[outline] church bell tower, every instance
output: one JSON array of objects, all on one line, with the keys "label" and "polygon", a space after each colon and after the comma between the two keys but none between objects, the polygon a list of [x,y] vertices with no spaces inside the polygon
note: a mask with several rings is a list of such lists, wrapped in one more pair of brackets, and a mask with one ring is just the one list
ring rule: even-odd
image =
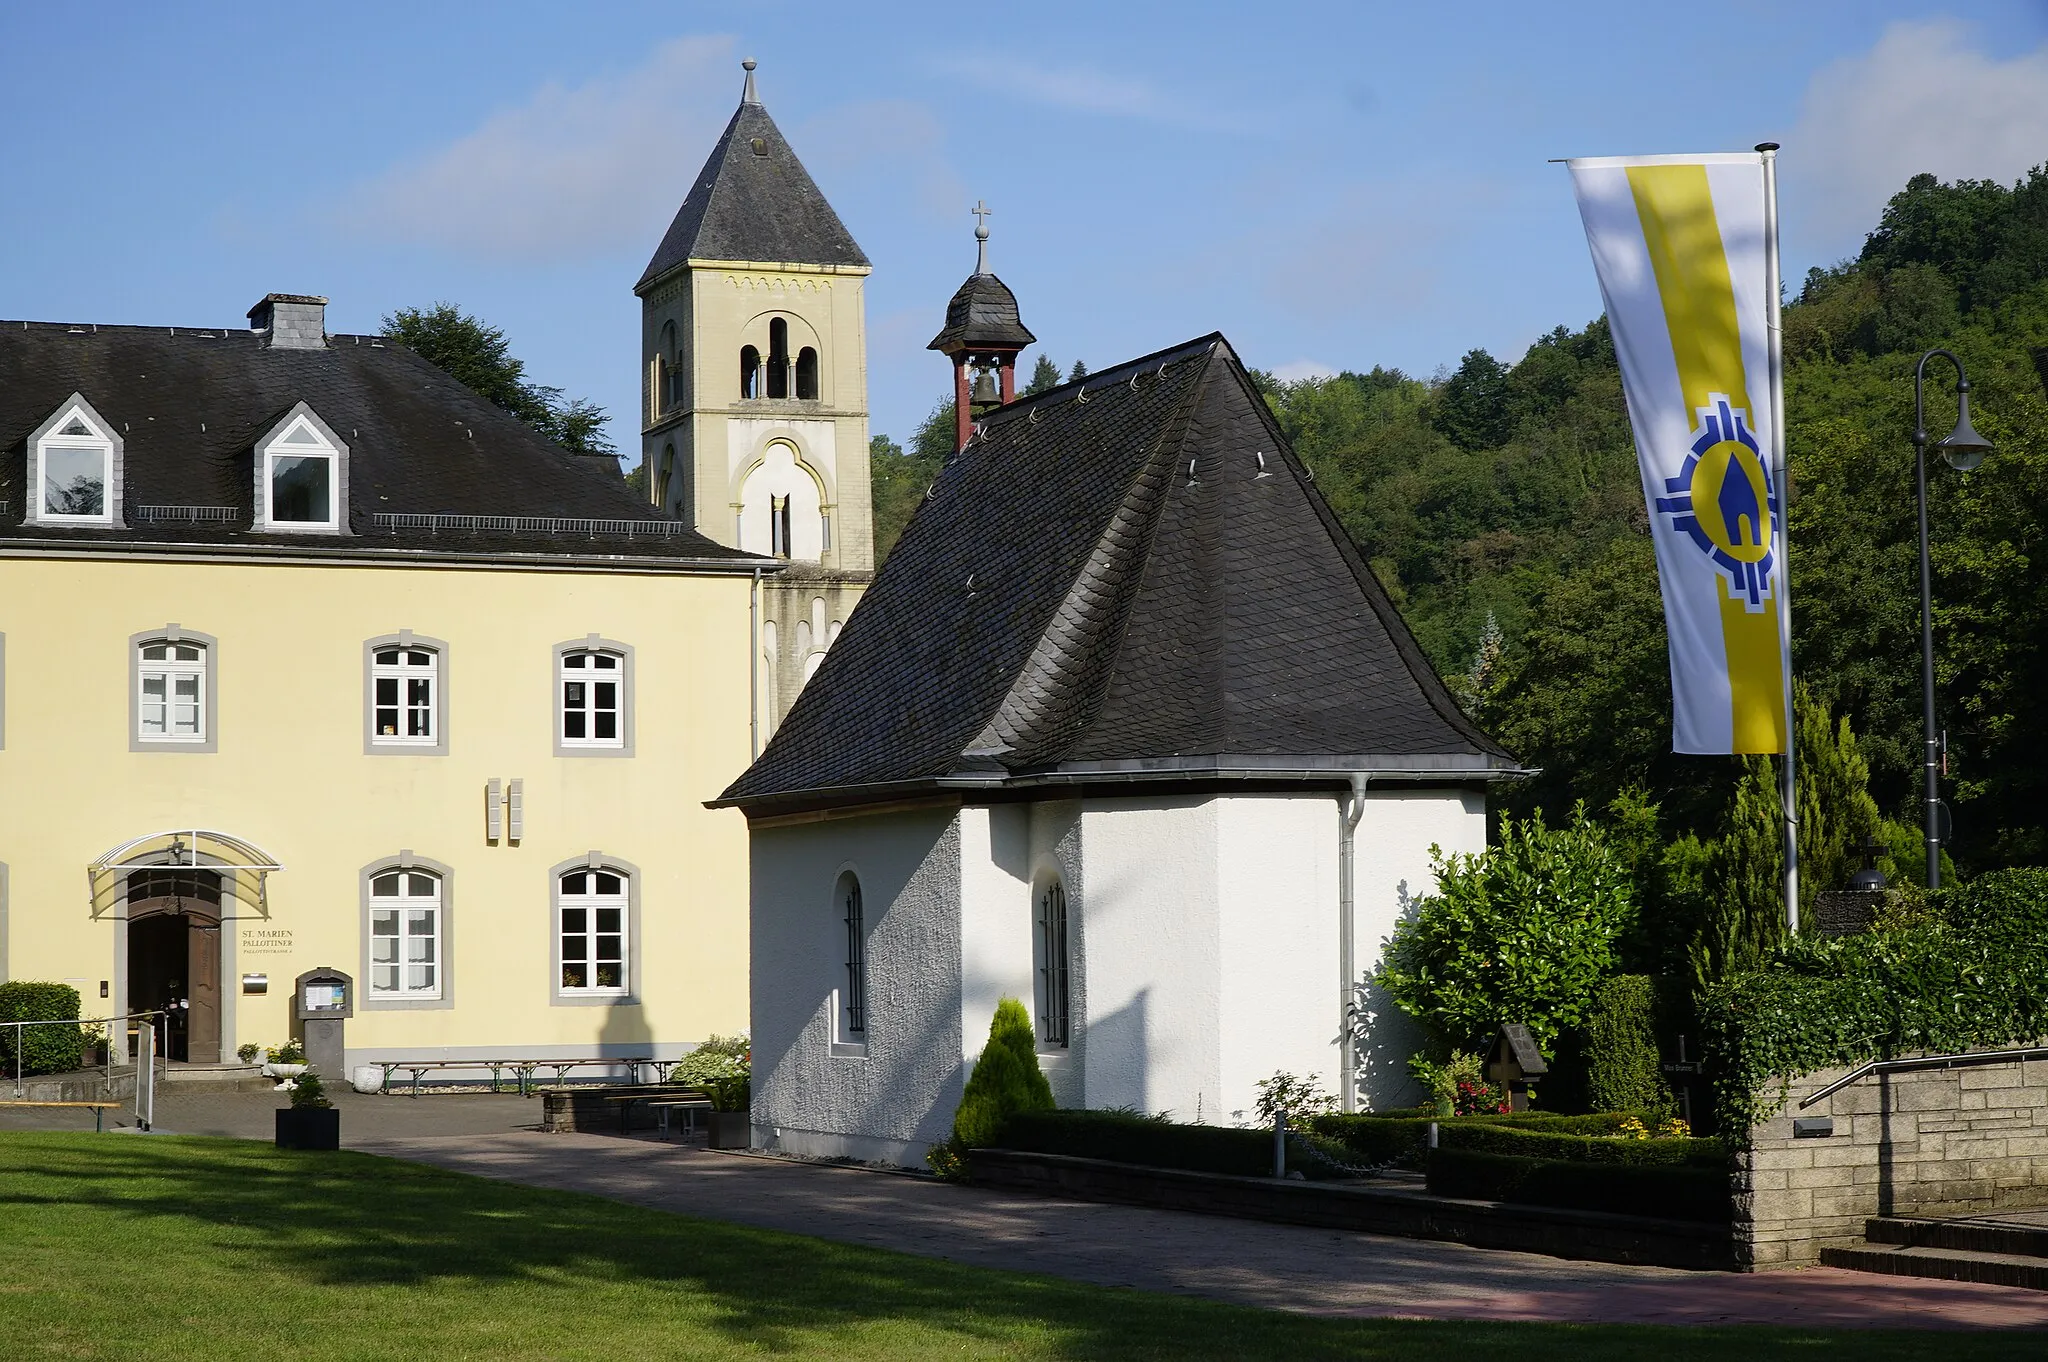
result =
[{"label": "church bell tower", "polygon": [[787,561],[784,570],[763,578],[759,701],[764,742],[818,665],[874,571],[863,290],[870,263],[795,155],[757,96],[754,60],[747,59],[741,104],[710,154],[635,289],[642,303],[643,359],[642,463],[652,501],[717,542]]}]

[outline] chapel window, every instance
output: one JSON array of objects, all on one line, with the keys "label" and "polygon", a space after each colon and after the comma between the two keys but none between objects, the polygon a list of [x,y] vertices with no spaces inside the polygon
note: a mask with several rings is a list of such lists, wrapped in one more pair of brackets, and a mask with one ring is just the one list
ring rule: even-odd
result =
[{"label": "chapel window", "polygon": [[1070,1034],[1070,962],[1066,897],[1061,883],[1055,878],[1040,897],[1038,920],[1040,966],[1041,1040],[1049,1046],[1067,1047]]},{"label": "chapel window", "polygon": [[867,1015],[865,1003],[866,983],[866,934],[861,887],[857,877],[849,873],[839,880],[839,900],[845,932],[845,964],[846,980],[843,1023],[844,1033],[849,1040],[865,1040]]}]

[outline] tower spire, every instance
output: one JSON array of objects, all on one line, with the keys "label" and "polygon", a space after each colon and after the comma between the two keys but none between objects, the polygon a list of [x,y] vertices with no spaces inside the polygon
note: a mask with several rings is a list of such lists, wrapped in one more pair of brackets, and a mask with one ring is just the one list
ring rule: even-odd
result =
[{"label": "tower spire", "polygon": [[745,75],[742,101],[742,105],[759,105],[760,101],[757,93],[754,72],[758,63],[752,57],[743,60],[742,65]]},{"label": "tower spire", "polygon": [[987,261],[987,243],[990,235],[986,220],[993,212],[986,207],[985,200],[978,200],[976,207],[970,211],[978,218],[975,233],[978,255],[975,273],[980,275],[989,273]]}]

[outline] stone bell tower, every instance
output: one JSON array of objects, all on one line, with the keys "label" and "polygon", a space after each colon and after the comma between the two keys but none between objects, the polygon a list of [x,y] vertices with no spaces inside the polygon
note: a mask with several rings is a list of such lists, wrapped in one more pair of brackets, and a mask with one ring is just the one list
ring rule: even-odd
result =
[{"label": "stone bell tower", "polygon": [[788,561],[787,569],[764,578],[760,668],[762,741],[788,711],[874,573],[863,290],[871,265],[760,103],[749,58],[740,105],[702,168],[635,289],[642,302],[643,364],[642,460],[652,501],[715,541]]}]

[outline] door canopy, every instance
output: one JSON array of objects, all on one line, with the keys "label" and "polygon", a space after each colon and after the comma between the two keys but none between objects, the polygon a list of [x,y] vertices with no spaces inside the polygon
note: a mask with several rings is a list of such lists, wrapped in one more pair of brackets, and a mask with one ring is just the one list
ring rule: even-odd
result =
[{"label": "door canopy", "polygon": [[125,906],[125,880],[129,871],[182,867],[216,872],[239,904],[254,908],[254,916],[268,920],[267,874],[285,868],[254,844],[225,833],[199,829],[184,829],[156,833],[129,841],[97,857],[88,866],[89,906],[92,918],[120,917]]}]

